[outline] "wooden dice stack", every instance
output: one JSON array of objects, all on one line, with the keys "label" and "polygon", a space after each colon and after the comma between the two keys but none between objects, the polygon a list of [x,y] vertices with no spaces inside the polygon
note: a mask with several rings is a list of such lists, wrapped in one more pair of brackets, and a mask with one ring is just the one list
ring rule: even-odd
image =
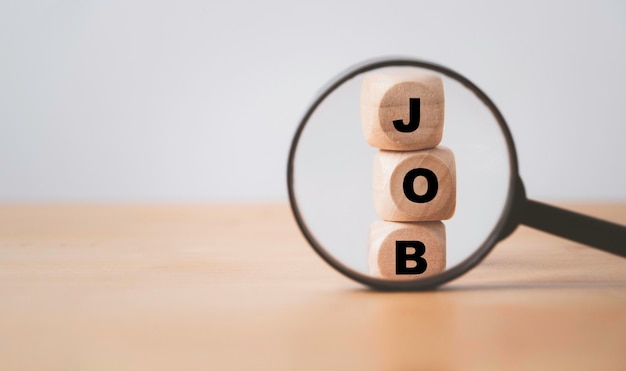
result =
[{"label": "wooden dice stack", "polygon": [[369,273],[381,278],[400,280],[414,279],[435,274],[444,270],[446,265],[446,239],[445,226],[441,221],[453,217],[456,204],[456,176],[454,155],[450,149],[439,145],[443,134],[444,112],[443,80],[436,75],[413,71],[399,70],[391,72],[373,73],[364,78],[361,94],[361,116],[364,135],[368,144],[379,149],[375,156],[373,173],[374,205],[380,219],[371,225],[369,233]]}]

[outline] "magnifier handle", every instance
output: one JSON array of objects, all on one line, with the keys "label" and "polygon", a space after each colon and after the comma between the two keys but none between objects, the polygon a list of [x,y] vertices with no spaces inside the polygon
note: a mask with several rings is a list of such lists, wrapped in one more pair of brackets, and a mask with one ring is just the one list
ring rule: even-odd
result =
[{"label": "magnifier handle", "polygon": [[608,252],[624,257],[626,257],[626,227],[621,225],[580,214],[531,200],[526,200],[522,209],[520,223],[540,230]]}]

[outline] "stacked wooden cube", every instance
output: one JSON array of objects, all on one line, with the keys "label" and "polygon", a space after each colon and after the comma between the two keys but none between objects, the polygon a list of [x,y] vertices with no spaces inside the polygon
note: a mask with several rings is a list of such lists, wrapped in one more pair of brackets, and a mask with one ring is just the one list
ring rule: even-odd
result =
[{"label": "stacked wooden cube", "polygon": [[368,144],[379,149],[375,156],[373,173],[374,205],[380,219],[371,225],[369,233],[369,273],[381,278],[400,280],[414,279],[435,274],[444,270],[446,266],[446,237],[445,226],[441,221],[453,217],[456,204],[456,176],[454,155],[450,149],[439,145],[443,136],[444,120],[444,92],[442,79],[435,74],[404,70],[371,73],[364,78],[361,94],[361,116],[364,135]]}]

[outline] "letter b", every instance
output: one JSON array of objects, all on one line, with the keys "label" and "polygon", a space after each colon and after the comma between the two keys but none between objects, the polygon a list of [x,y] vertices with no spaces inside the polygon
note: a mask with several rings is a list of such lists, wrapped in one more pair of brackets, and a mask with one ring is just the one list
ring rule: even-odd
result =
[{"label": "letter b", "polygon": [[[425,252],[425,245],[420,241],[414,240],[416,241],[396,241],[396,274],[400,275],[413,274],[421,274],[425,272],[427,268],[427,261],[422,257]],[[415,266],[409,266],[408,262],[414,262]],[[408,248],[412,248],[414,252],[410,253],[408,252]]]}]

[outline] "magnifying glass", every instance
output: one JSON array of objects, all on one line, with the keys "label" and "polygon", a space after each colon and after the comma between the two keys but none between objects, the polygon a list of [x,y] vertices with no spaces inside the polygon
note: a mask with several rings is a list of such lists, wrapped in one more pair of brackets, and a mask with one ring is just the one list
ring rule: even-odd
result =
[{"label": "magnifying glass", "polygon": [[[519,173],[515,145],[505,119],[490,98],[464,76],[444,66],[411,58],[385,58],[359,64],[340,74],[321,90],[306,112],[295,133],[289,154],[287,176],[290,204],[295,218],[306,239],[323,260],[347,277],[374,288],[386,290],[412,290],[429,289],[453,280],[477,265],[499,241],[505,238],[522,224],[626,258],[626,227],[527,199]],[[424,131],[433,119],[427,116],[432,94],[445,96],[445,102],[438,106],[442,128],[440,141],[418,150],[386,148],[384,144],[368,145],[363,122],[368,120],[364,107],[372,89],[385,88],[385,76],[416,76],[431,85],[421,91],[422,96],[400,96],[406,113],[401,117],[384,117],[379,106],[377,116],[389,129],[394,122],[397,131],[411,131],[411,124]],[[451,210],[425,219],[406,217],[402,204],[416,207],[438,198]],[[380,105],[389,108],[397,103],[387,102]]]}]

